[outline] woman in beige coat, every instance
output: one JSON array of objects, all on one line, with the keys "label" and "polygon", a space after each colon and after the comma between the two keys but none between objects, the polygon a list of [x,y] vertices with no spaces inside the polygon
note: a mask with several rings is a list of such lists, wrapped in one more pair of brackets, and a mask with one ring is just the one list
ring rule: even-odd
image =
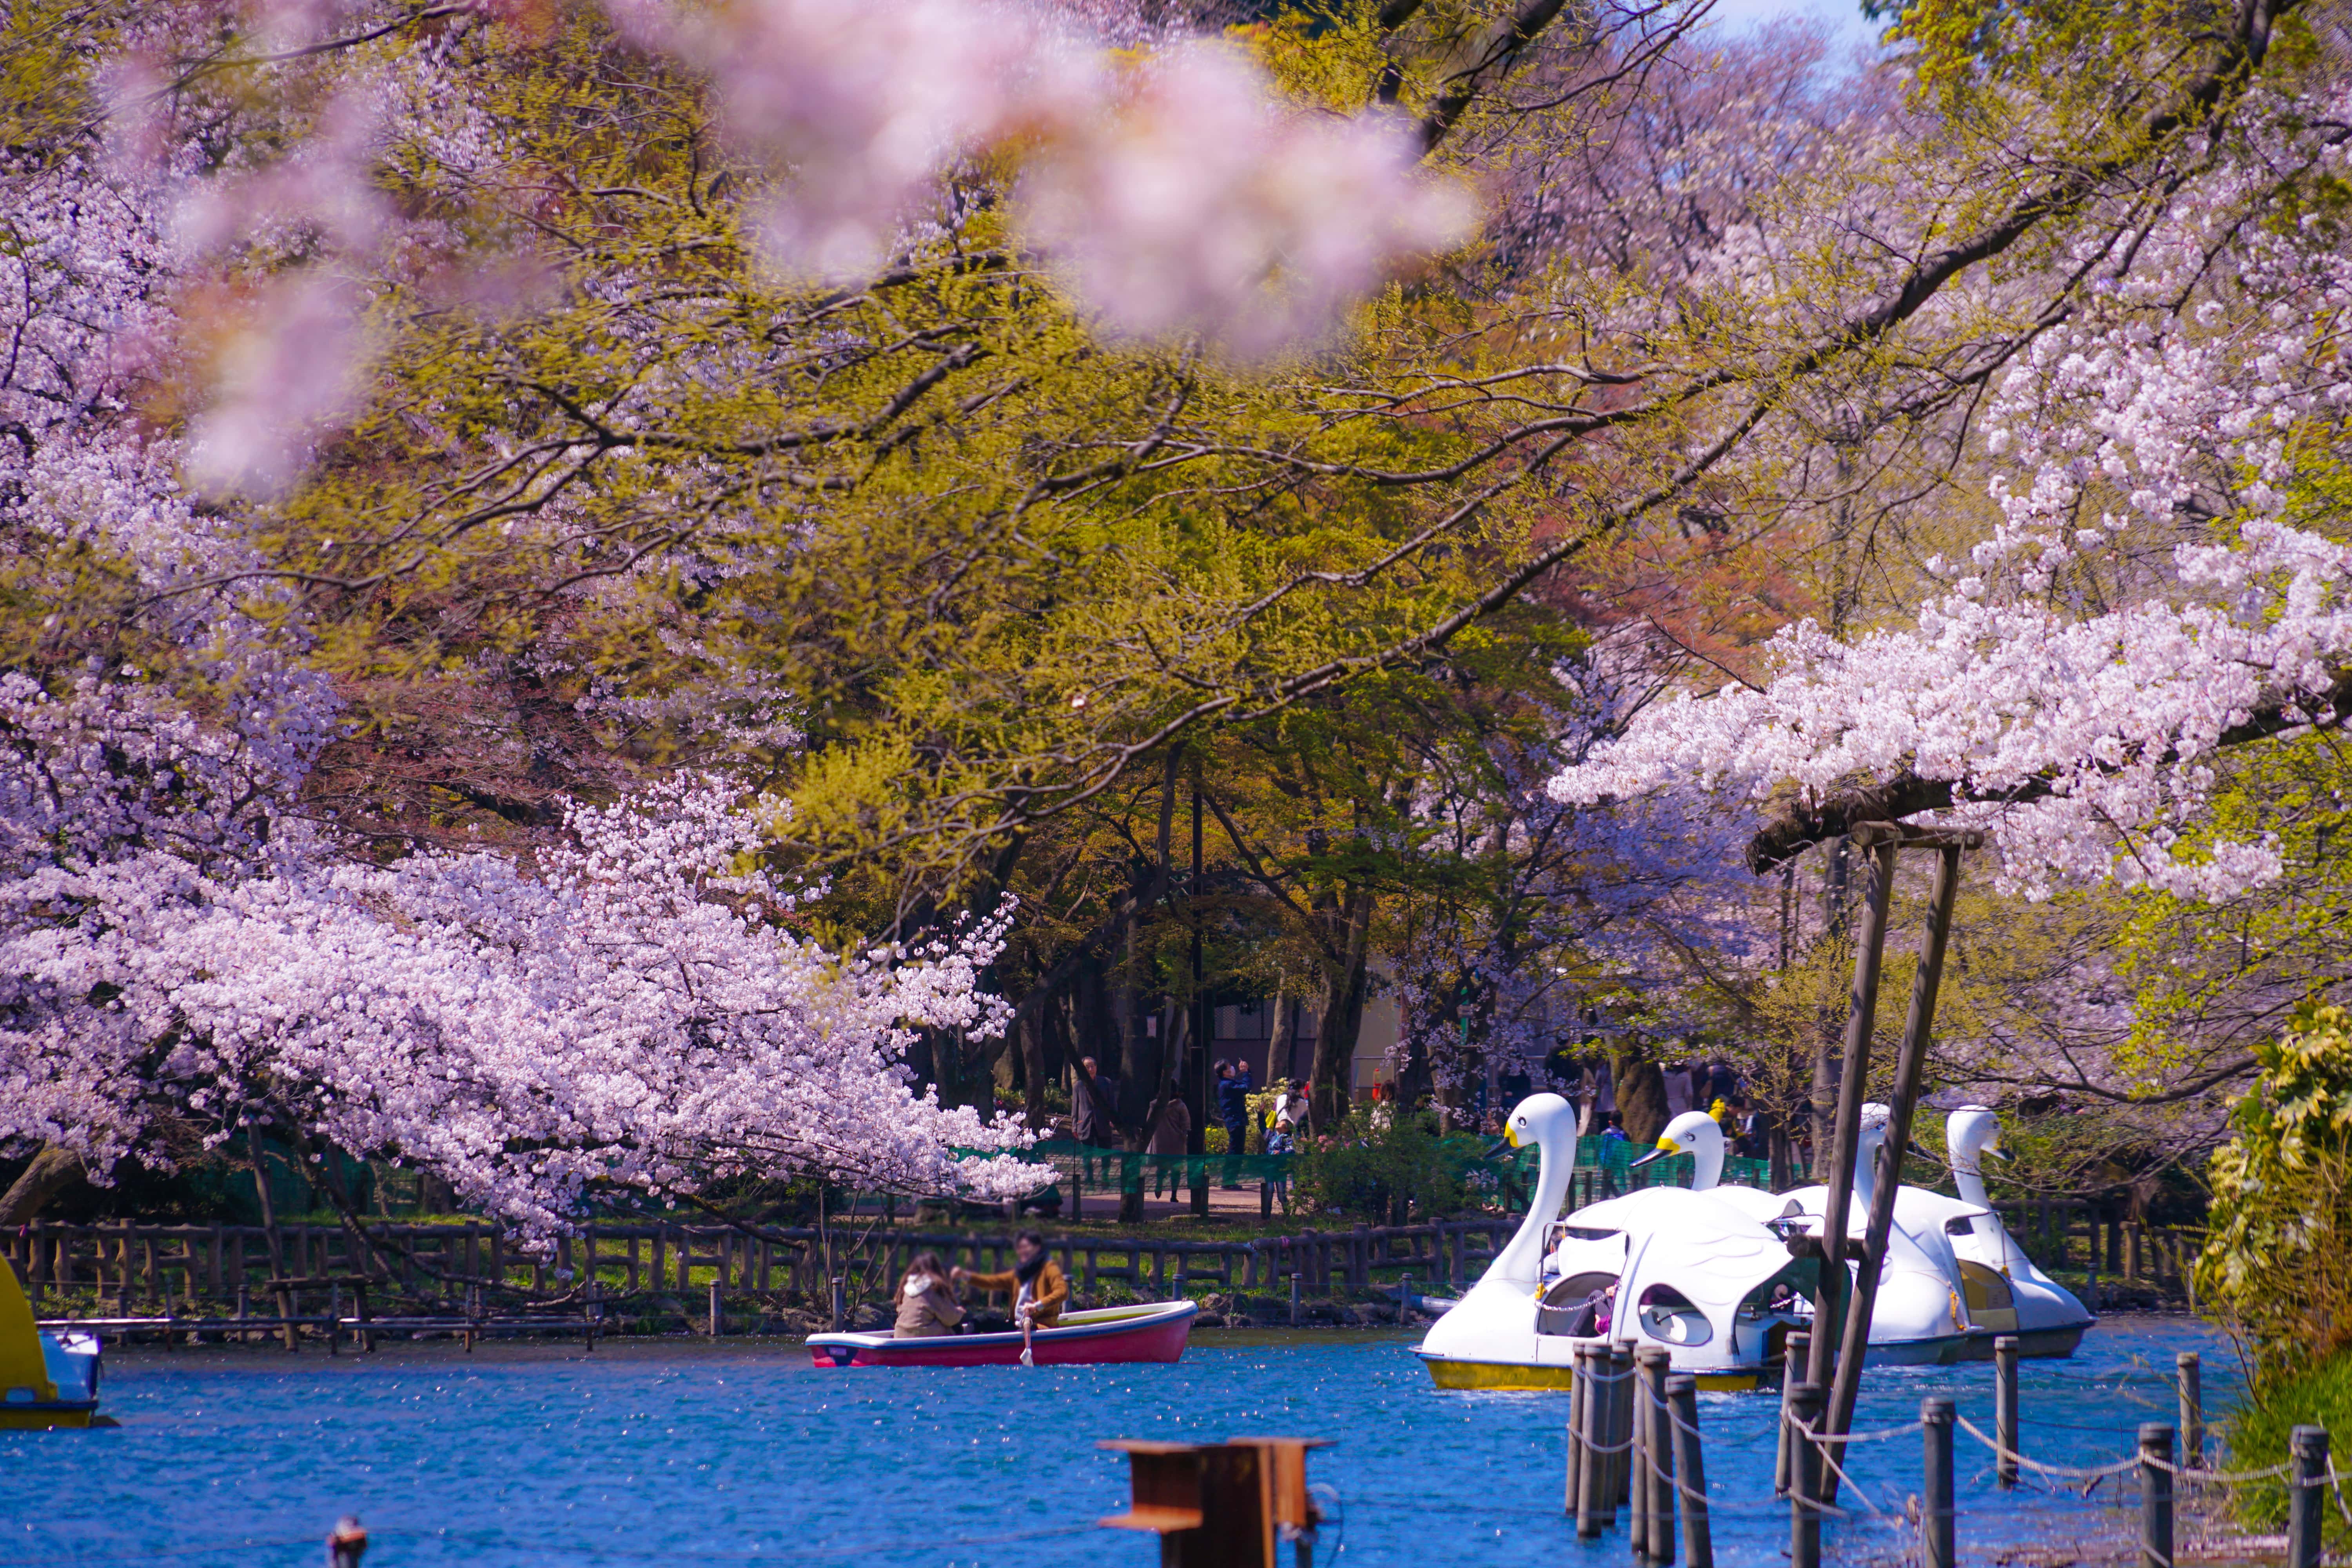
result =
[{"label": "woman in beige coat", "polygon": [[894,1298],[896,1315],[894,1337],[933,1337],[953,1333],[966,1314],[957,1300],[948,1268],[936,1253],[928,1251],[916,1255]]}]

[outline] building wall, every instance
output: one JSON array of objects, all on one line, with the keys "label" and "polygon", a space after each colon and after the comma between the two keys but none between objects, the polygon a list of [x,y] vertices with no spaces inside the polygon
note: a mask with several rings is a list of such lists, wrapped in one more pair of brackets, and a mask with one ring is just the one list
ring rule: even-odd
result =
[{"label": "building wall", "polygon": [[[1316,1013],[1312,1005],[1300,1005],[1287,1062],[1268,1062],[1275,1022],[1273,999],[1262,999],[1256,1003],[1214,1008],[1213,1058],[1244,1061],[1250,1067],[1253,1081],[1262,1087],[1282,1076],[1303,1081],[1309,1071],[1316,1032]],[[1367,1002],[1351,1057],[1351,1089],[1358,1097],[1368,1097],[1375,1085],[1391,1081],[1393,1075],[1389,1055],[1400,1036],[1400,1015],[1393,997],[1381,994]]]}]

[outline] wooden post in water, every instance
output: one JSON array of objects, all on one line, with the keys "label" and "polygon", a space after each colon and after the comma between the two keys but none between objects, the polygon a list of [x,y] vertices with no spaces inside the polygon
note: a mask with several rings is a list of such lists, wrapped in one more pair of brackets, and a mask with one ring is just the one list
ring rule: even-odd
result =
[{"label": "wooden post in water", "polygon": [[1781,1418],[1778,1432],[1774,1491],[1776,1497],[1785,1498],[1790,1491],[1792,1464],[1790,1446],[1790,1404],[1795,1390],[1802,1382],[1809,1357],[1810,1332],[1797,1330],[1787,1334],[1784,1341],[1784,1361]]},{"label": "wooden post in water", "polygon": [[2138,1428],[2141,1510],[2138,1568],[2174,1568],[2174,1526],[2172,1458],[2175,1430],[2160,1423],[2147,1423]]},{"label": "wooden post in water", "polygon": [[1606,1500],[1612,1510],[1611,1523],[1614,1524],[1614,1510],[1621,1506],[1630,1509],[1633,1501],[1635,1382],[1634,1341],[1630,1338],[1615,1339],[1611,1358],[1612,1426],[1610,1437],[1612,1447],[1612,1481]]},{"label": "wooden post in water", "polygon": [[1579,1514],[1580,1474],[1585,1446],[1583,1440],[1585,1413],[1591,1389],[1585,1345],[1571,1345],[1572,1375],[1569,1403],[1568,1436],[1564,1488],[1564,1513],[1572,1519]]},{"label": "wooden post in water", "polygon": [[331,1357],[339,1356],[341,1338],[341,1285],[339,1281],[331,1283],[328,1327],[328,1347]]},{"label": "wooden post in water", "polygon": [[2204,1462],[2204,1425],[2201,1402],[2201,1363],[2198,1352],[2181,1352],[2177,1355],[2177,1366],[2182,1468],[2201,1468]]},{"label": "wooden post in water", "polygon": [[723,1331],[721,1287],[715,1277],[709,1288],[709,1336],[714,1338],[721,1337]]},{"label": "wooden post in water", "polygon": [[2299,1425],[2292,1429],[2290,1444],[2289,1509],[2289,1545],[2286,1568],[2320,1568],[2322,1559],[2323,1513],[2322,1488],[2329,1482],[2329,1434],[2323,1426]]},{"label": "wooden post in water", "polygon": [[1683,1526],[1683,1540],[1687,1568],[1714,1568],[1706,1488],[1697,1417],[1696,1377],[1688,1373],[1670,1375],[1666,1381],[1666,1397]]},{"label": "wooden post in water", "polygon": [[1641,1483],[1636,1493],[1646,1500],[1646,1557],[1652,1564],[1664,1568],[1675,1562],[1676,1518],[1675,1452],[1672,1415],[1665,1392],[1671,1355],[1663,1346],[1649,1346],[1639,1352],[1640,1377],[1638,1384],[1637,1425],[1643,1434]]},{"label": "wooden post in water", "polygon": [[2018,1373],[2019,1341],[2014,1335],[2001,1335],[1995,1338],[1995,1397],[1996,1479],[2000,1489],[2014,1487],[2020,1476],[2015,1456],[2020,1451]]},{"label": "wooden post in water", "polygon": [[1954,1400],[1949,1395],[1932,1395],[1923,1399],[1921,1412],[1923,1455],[1922,1530],[1927,1568],[1957,1568],[1953,1442],[1956,1409]]},{"label": "wooden post in water", "polygon": [[1821,1568],[1821,1517],[1818,1511],[1820,1450],[1798,1427],[1813,1428],[1823,1407],[1823,1391],[1818,1384],[1809,1382],[1797,1385],[1788,1402],[1786,1419],[1790,1423],[1790,1482],[1789,1497],[1791,1510],[1790,1568]]},{"label": "wooden post in water", "polygon": [[1601,1451],[1607,1439],[1608,1386],[1604,1381],[1609,1361],[1607,1352],[1600,1345],[1580,1343],[1573,1347],[1576,1383],[1589,1390],[1581,1402],[1581,1426],[1579,1441],[1577,1535],[1582,1540],[1597,1539],[1604,1530],[1602,1497],[1607,1484],[1606,1456]]},{"label": "wooden post in water", "polygon": [[1302,1314],[1300,1261],[1297,1249],[1293,1249],[1289,1280],[1289,1325],[1296,1329],[1302,1325]]},{"label": "wooden post in water", "polygon": [[848,1321],[845,1279],[835,1275],[831,1281],[831,1332],[845,1332]]},{"label": "wooden post in water", "polygon": [[1651,1560],[1651,1536],[1654,1510],[1650,1482],[1653,1477],[1647,1451],[1648,1425],[1644,1406],[1647,1347],[1637,1350],[1623,1385],[1627,1397],[1624,1461],[1625,1465],[1629,1552],[1634,1564],[1647,1564]]}]

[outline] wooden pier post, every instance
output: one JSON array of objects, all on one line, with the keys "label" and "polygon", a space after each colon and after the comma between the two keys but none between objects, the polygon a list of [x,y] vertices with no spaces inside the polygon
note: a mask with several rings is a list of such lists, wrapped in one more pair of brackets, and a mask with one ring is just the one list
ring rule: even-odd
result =
[{"label": "wooden pier post", "polygon": [[2020,1451],[2018,1370],[2019,1342],[2016,1336],[2001,1335],[1995,1338],[1995,1436],[1999,1450],[1996,1456],[1996,1482],[2003,1489],[2016,1485],[2020,1475],[2015,1455]]},{"label": "wooden pier post", "polygon": [[723,1332],[721,1289],[719,1280],[715,1278],[709,1287],[709,1337],[715,1338],[720,1337]]},{"label": "wooden pier post", "polygon": [[1923,1399],[1921,1410],[1923,1446],[1923,1539],[1927,1568],[1957,1568],[1954,1471],[1955,1401],[1948,1395],[1932,1395]]},{"label": "wooden pier post", "polygon": [[2174,1525],[2172,1459],[2175,1436],[2173,1427],[2158,1423],[2147,1423],[2139,1427],[2140,1512],[2139,1568],[2174,1568]]},{"label": "wooden pier post", "polygon": [[2199,1352],[2183,1351],[2177,1355],[2177,1368],[2182,1468],[2203,1468],[2205,1441],[2201,1398],[2201,1363]]},{"label": "wooden pier post", "polygon": [[2323,1537],[2323,1487],[2327,1484],[2329,1470],[2329,1434],[2323,1426],[2299,1425],[2293,1428],[2290,1444],[2288,1568],[2321,1568]]},{"label": "wooden pier post", "polygon": [[1696,1378],[1689,1374],[1674,1374],[1666,1379],[1666,1396],[1683,1525],[1683,1541],[1687,1568],[1714,1568],[1706,1487],[1697,1419]]},{"label": "wooden pier post", "polygon": [[1816,1500],[1820,1494],[1820,1449],[1796,1427],[1813,1428],[1823,1408],[1823,1391],[1818,1384],[1808,1382],[1796,1385],[1788,1402],[1786,1420],[1793,1424],[1790,1432],[1791,1531],[1790,1551],[1791,1568],[1821,1568],[1821,1518]]},{"label": "wooden pier post", "polygon": [[1289,1323],[1294,1329],[1302,1325],[1302,1312],[1300,1261],[1297,1251],[1294,1247],[1289,1276]]}]

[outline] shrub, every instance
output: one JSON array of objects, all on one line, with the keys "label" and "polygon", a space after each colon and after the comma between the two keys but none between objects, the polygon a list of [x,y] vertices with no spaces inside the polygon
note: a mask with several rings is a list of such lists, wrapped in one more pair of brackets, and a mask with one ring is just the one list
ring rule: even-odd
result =
[{"label": "shrub", "polygon": [[1375,1109],[1359,1106],[1332,1132],[1301,1139],[1295,1171],[1295,1187],[1302,1202],[1316,1212],[1349,1214],[1379,1224],[1386,1219],[1398,1198],[1422,1215],[1450,1213],[1464,1207],[1468,1196],[1467,1174],[1484,1152],[1484,1141],[1465,1135],[1441,1136],[1435,1116],[1428,1113],[1378,1114]]},{"label": "shrub", "polygon": [[[2331,1455],[2352,1442],[2352,1352],[2339,1352],[2299,1373],[2282,1373],[2228,1417],[2221,1429],[2232,1469],[2259,1469],[2286,1460],[2291,1430],[2297,1425],[2320,1425],[2329,1431]],[[2284,1529],[2287,1515],[2287,1489],[2283,1480],[2273,1479],[2241,1485],[2232,1499],[2236,1512],[2246,1524],[2263,1530]],[[2347,1530],[2331,1497],[2322,1510],[2325,1540],[2331,1555],[2352,1547],[2352,1530]]]},{"label": "shrub", "polygon": [[2259,1077],[2231,1110],[2233,1136],[2211,1160],[2212,1206],[2208,1241],[2198,1262],[2198,1283],[2208,1310],[2236,1340],[2248,1363],[2255,1402],[2268,1404],[2273,1386],[2298,1380],[2319,1363],[2352,1350],[2352,1018],[2343,1008],[2307,1003],[2296,1010],[2280,1039],[2255,1047]]}]

